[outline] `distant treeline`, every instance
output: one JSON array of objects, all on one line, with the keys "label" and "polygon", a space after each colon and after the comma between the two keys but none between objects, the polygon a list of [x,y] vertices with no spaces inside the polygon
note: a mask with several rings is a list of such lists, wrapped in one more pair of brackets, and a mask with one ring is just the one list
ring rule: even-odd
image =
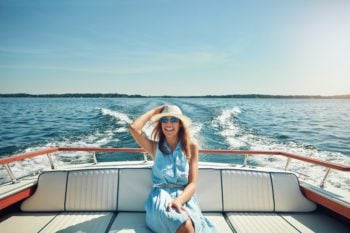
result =
[{"label": "distant treeline", "polygon": [[105,94],[101,93],[78,93],[56,94],[35,94],[17,93],[12,94],[0,94],[0,97],[29,97],[34,98],[32,97],[49,98],[266,98],[289,99],[350,99],[350,95],[335,95],[331,96],[311,95],[273,95],[251,94],[246,94],[224,95],[215,95],[193,96],[171,96],[167,95],[159,96],[145,96],[137,94],[133,95],[114,93],[109,93]]},{"label": "distant treeline", "polygon": [[271,95],[253,94],[246,94],[242,95],[208,95],[203,97],[208,98],[271,98],[290,99],[350,99],[350,94],[348,95],[335,95],[331,96],[311,95]]},{"label": "distant treeline", "polygon": [[0,97],[26,97],[55,98],[139,98],[144,97],[146,96],[138,95],[132,95],[113,93],[104,94],[100,93],[77,93],[57,94],[32,94],[20,93],[16,93],[14,94],[0,94]]}]

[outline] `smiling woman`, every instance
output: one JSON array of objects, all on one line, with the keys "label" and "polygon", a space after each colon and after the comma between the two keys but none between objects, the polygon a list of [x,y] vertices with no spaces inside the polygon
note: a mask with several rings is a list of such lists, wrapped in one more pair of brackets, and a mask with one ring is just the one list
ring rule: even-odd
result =
[{"label": "smiling woman", "polygon": [[[152,173],[153,188],[149,194],[144,206],[146,211],[146,222],[149,228],[156,232],[175,232],[179,233],[186,232],[217,232],[212,223],[202,215],[197,198],[195,194],[198,172],[198,146],[190,140],[188,127],[191,121],[187,116],[183,115],[181,110],[178,106],[172,105],[164,105],[151,110],[145,113],[135,120],[130,126],[130,131],[136,142],[147,151],[148,151],[154,161]],[[150,140],[142,133],[142,129],[149,120],[153,121],[156,125],[153,133],[155,141]]]}]

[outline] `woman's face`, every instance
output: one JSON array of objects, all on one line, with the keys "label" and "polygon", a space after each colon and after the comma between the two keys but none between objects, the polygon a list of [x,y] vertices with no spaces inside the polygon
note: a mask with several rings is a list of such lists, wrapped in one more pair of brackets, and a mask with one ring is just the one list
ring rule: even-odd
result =
[{"label": "woman's face", "polygon": [[180,128],[180,121],[178,118],[174,117],[165,116],[167,117],[162,117],[160,120],[162,128],[162,131],[164,135],[168,138],[168,137],[172,137],[177,136]]}]

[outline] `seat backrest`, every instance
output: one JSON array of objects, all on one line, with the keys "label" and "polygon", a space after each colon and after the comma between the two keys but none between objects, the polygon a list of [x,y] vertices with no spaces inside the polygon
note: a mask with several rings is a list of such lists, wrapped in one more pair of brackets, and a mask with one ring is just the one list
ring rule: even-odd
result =
[{"label": "seat backrest", "polygon": [[[144,204],[152,188],[151,173],[151,168],[118,168],[113,169],[90,169],[67,171],[52,171],[42,173],[39,177],[37,190],[33,195],[22,203],[21,210],[26,211],[144,211]],[[291,173],[270,172],[232,169],[214,169],[204,168],[199,170],[198,180],[196,192],[202,211],[207,212],[250,211],[273,212],[305,212],[312,211],[316,208],[315,204],[304,197],[300,190],[297,177]]]},{"label": "seat backrest", "polygon": [[270,174],[266,172],[257,172],[241,170],[222,170],[222,181],[223,203],[223,207],[224,211],[259,211],[270,212],[274,210],[274,205],[272,184]]},{"label": "seat backrest", "polygon": [[144,204],[152,188],[151,169],[147,168],[135,168],[133,169],[127,168],[123,169],[120,169],[119,186],[118,207],[118,211],[145,211]]},{"label": "seat backrest", "polygon": [[117,209],[118,181],[119,169],[101,169],[89,170],[85,170],[63,171],[55,171],[45,172],[39,175],[37,190],[33,195],[22,203],[21,207],[22,211],[114,211]]},{"label": "seat backrest", "polygon": [[250,211],[273,212],[307,212],[314,211],[316,207],[315,203],[312,202],[304,197],[300,190],[298,179],[294,174],[285,172],[270,172],[258,171],[236,170],[221,170],[222,178],[223,206],[223,211]]},{"label": "seat backrest", "polygon": [[221,174],[221,170],[215,169],[199,169],[199,170],[196,192],[200,205],[202,211],[213,212],[219,212],[223,211],[222,202],[222,187]]},{"label": "seat backrest", "polygon": [[65,171],[51,171],[40,174],[38,181],[37,188],[34,194],[29,198],[24,201],[21,205],[21,211],[65,211],[65,198],[67,178],[68,173]]},{"label": "seat backrest", "polygon": [[65,210],[68,211],[115,211],[117,208],[118,186],[118,169],[102,169],[98,170],[92,170],[70,171],[68,175],[68,179],[66,191]]},{"label": "seat backrest", "polygon": [[309,212],[314,211],[317,207],[315,203],[307,199],[301,192],[299,183],[298,179],[294,174],[290,173],[281,173],[275,172],[277,173],[271,173],[271,178],[273,183],[274,195],[274,202],[275,204],[274,211],[279,212]]}]

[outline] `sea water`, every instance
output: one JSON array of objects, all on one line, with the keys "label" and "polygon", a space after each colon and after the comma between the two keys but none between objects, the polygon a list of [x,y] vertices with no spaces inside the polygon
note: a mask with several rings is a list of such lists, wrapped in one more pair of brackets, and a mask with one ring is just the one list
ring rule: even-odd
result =
[{"label": "sea water", "polygon": [[[327,161],[350,165],[350,100],[318,99],[267,99],[223,98],[0,98],[0,158],[50,147],[137,147],[127,128],[130,122],[145,112],[157,106],[165,104],[175,104],[181,107],[184,113],[192,119],[192,123],[190,127],[192,137],[201,149],[223,149],[268,150],[289,152]],[[317,184],[325,174],[325,169],[317,166],[292,160],[289,169],[298,173],[305,179]],[[40,169],[48,165],[48,160],[44,156],[11,164],[11,168],[17,176],[28,174],[33,168]],[[250,156],[249,165],[284,168],[287,158],[275,156]],[[74,153],[62,153],[54,154],[55,164],[80,163],[91,161],[91,156],[86,152]],[[350,191],[350,180],[347,173],[343,172],[332,171],[326,185],[332,186]],[[97,153],[97,161],[137,160],[142,158],[142,154],[124,153]],[[205,154],[200,156],[200,161],[219,162],[238,164],[243,163],[243,156]],[[6,172],[3,168],[0,172],[0,183],[8,180]],[[152,124],[147,124],[144,130],[149,136],[152,129]]]}]

